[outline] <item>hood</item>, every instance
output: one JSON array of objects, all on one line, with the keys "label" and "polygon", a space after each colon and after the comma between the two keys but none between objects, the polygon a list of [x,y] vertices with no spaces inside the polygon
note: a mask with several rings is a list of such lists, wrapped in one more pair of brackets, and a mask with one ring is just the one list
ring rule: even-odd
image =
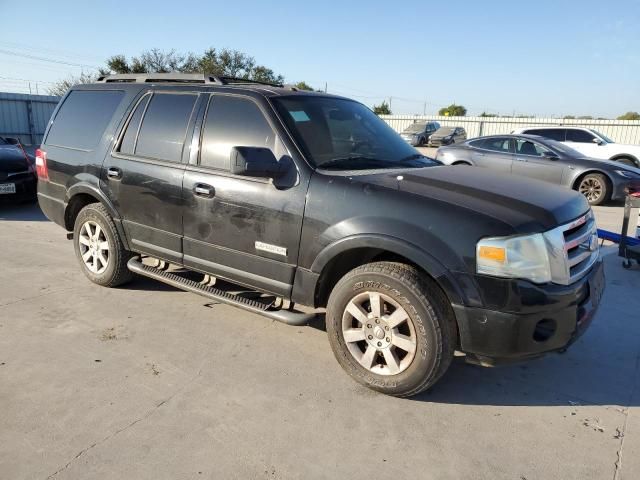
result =
[{"label": "hood", "polygon": [[29,168],[29,164],[20,148],[13,145],[0,145],[0,172],[8,173],[12,173],[24,171]]},{"label": "hood", "polygon": [[[423,198],[426,203],[431,199],[458,206],[507,224],[519,233],[539,233],[570,222],[589,210],[589,206],[584,196],[570,189],[545,182],[478,168],[462,168],[454,166],[440,166],[417,169],[372,174],[353,177],[353,181],[364,182],[381,187],[406,192]],[[402,175],[402,180],[398,180],[398,175]]]},{"label": "hood", "polygon": [[621,163],[616,161],[586,157],[582,157],[578,159],[584,161],[587,165],[597,167],[607,171],[618,170],[623,170],[631,172],[640,175],[640,168],[635,167]]}]

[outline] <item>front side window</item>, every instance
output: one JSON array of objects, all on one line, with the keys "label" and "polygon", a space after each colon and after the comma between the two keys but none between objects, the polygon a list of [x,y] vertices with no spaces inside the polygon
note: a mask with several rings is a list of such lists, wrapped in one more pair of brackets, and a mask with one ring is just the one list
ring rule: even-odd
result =
[{"label": "front side window", "polygon": [[210,101],[203,129],[200,165],[218,169],[228,170],[231,151],[232,147],[264,147],[273,150],[275,146],[276,135],[257,104],[248,98],[222,95],[214,95]]},{"label": "front side window", "polygon": [[175,94],[157,93],[152,96],[141,124],[134,154],[139,156],[180,163],[188,124],[197,98],[196,94]]},{"label": "front side window", "polygon": [[516,149],[517,153],[522,155],[537,156],[543,156],[545,152],[551,152],[551,150],[536,142],[528,140],[520,139],[516,139]]},{"label": "front side window", "polygon": [[284,122],[305,155],[312,164],[319,168],[335,170],[355,170],[391,168],[421,167],[439,165],[439,163],[422,155],[405,141],[381,119],[365,106],[357,102],[339,98],[305,95],[274,98],[275,106]]},{"label": "front side window", "polygon": [[97,146],[124,95],[123,91],[99,90],[75,90],[70,93],[65,100],[55,118],[46,139],[46,143],[52,145],[75,148],[85,150],[92,150]]},{"label": "front side window", "polygon": [[567,134],[566,141],[572,142],[583,143],[592,143],[595,138],[595,136],[589,132],[585,130],[575,129],[567,129]]}]

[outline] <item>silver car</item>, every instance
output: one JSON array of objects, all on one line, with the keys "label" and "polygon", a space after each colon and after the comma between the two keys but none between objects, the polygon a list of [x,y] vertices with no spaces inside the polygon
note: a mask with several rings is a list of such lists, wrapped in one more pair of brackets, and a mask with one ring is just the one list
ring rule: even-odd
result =
[{"label": "silver car", "polygon": [[520,175],[566,186],[583,193],[591,205],[599,205],[611,200],[622,200],[625,196],[625,188],[631,183],[640,184],[640,169],[615,162],[590,158],[559,142],[539,136],[522,134],[518,135],[503,135],[474,138],[463,143],[439,148],[436,154],[436,159],[445,164],[483,167],[498,171]]}]

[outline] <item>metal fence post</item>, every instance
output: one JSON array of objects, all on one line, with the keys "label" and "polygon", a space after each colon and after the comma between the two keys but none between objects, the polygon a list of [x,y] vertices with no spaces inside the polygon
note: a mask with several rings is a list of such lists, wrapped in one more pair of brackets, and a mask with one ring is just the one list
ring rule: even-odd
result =
[{"label": "metal fence post", "polygon": [[29,99],[26,103],[28,119],[28,123],[30,140],[31,145],[34,145],[36,142],[36,136],[37,132],[35,130],[35,125],[33,117],[33,101]]}]

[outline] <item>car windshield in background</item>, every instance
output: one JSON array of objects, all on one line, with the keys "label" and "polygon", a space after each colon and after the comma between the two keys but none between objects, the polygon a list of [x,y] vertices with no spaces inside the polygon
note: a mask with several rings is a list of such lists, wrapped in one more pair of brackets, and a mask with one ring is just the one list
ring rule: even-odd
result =
[{"label": "car windshield in background", "polygon": [[589,129],[590,131],[599,136],[605,141],[608,143],[616,143],[611,139],[609,138],[605,135],[593,129]]},{"label": "car windshield in background", "polygon": [[570,147],[565,144],[555,140],[545,139],[544,144],[545,144],[553,149],[573,158],[583,158],[585,155]]},{"label": "car windshield in background", "polygon": [[418,133],[423,132],[426,128],[426,124],[422,123],[422,124],[418,123],[414,123],[404,130],[405,133]]},{"label": "car windshield in background", "polygon": [[423,167],[441,165],[436,161],[424,156],[408,144],[388,125],[364,105],[351,100],[328,97],[298,95],[300,96],[280,97],[274,99],[276,108],[307,158],[319,168],[337,170],[354,170]]},{"label": "car windshield in background", "polygon": [[453,133],[455,129],[455,127],[440,127],[436,132],[436,134],[441,135],[448,135]]}]

